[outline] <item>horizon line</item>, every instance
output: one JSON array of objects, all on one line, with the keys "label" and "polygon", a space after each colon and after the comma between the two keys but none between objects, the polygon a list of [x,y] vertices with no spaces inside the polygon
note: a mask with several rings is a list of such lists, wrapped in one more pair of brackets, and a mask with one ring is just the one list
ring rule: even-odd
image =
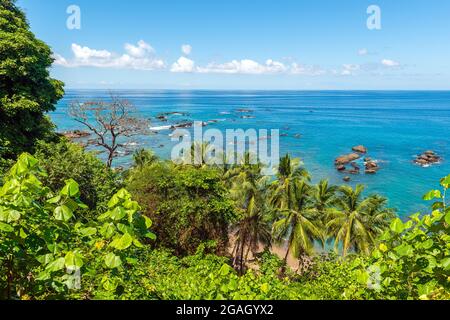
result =
[{"label": "horizon line", "polygon": [[317,91],[326,92],[330,92],[334,91],[343,92],[349,91],[360,92],[382,92],[380,91],[389,92],[450,92],[450,88],[448,89],[215,89],[207,88],[209,89],[195,88],[190,89],[186,88],[178,88],[180,89],[172,88],[106,88],[66,88],[63,90],[68,91],[82,90],[85,91],[115,91],[119,90],[136,91],[229,91],[254,92],[258,91],[265,92],[273,91],[284,92],[319,92]]}]

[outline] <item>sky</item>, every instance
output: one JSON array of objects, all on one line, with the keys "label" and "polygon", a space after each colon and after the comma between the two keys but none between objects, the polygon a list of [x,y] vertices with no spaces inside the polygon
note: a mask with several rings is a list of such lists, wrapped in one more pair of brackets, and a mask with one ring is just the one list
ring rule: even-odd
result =
[{"label": "sky", "polygon": [[65,82],[68,89],[154,89],[307,90],[449,90],[450,83],[450,0],[271,0],[246,1],[238,0],[126,0],[18,0],[18,5],[25,10],[33,32],[52,47],[55,59],[51,72],[52,76]]}]

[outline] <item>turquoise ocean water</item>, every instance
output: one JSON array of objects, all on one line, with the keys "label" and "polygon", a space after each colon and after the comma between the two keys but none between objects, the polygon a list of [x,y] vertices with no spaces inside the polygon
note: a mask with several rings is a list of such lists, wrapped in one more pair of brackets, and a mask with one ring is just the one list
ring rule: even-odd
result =
[{"label": "turquoise ocean water", "polygon": [[[337,156],[351,152],[351,146],[362,144],[369,149],[369,156],[379,161],[381,169],[376,175],[353,175],[350,185],[361,183],[367,185],[367,193],[379,193],[388,197],[392,206],[398,208],[401,216],[428,209],[420,197],[430,189],[438,187],[439,179],[450,173],[450,92],[432,91],[207,91],[154,91],[120,90],[112,93],[128,100],[136,106],[141,116],[152,120],[151,126],[156,127],[196,120],[201,121],[220,120],[215,123],[210,123],[208,127],[222,130],[242,128],[269,129],[281,129],[280,148],[282,154],[289,152],[292,156],[301,158],[316,181],[326,177],[333,183],[341,184],[344,175],[334,169],[334,160]],[[84,129],[67,115],[67,107],[73,100],[85,101],[95,99],[109,100],[110,92],[97,90],[68,90],[51,116],[60,131]],[[167,130],[154,135],[134,139],[139,146],[152,148],[161,157],[168,158],[173,144],[168,136],[171,132]],[[442,163],[426,168],[412,164],[415,155],[430,149],[436,151],[443,159]],[[167,112],[182,113],[169,116],[167,122],[155,121],[155,116]],[[117,160],[116,165],[127,165],[131,159],[125,157]],[[237,109],[251,109],[252,114],[242,114]]]}]

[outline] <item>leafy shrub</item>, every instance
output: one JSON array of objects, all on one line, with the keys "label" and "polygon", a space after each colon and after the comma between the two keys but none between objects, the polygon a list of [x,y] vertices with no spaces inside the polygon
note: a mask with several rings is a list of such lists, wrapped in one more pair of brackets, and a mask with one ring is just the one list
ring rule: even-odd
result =
[{"label": "leafy shrub", "polygon": [[[381,237],[378,249],[374,251],[370,260],[364,265],[366,269],[361,270],[359,277],[362,282],[371,281],[376,281],[376,288],[370,292],[372,297],[380,299],[450,299],[450,210],[445,197],[450,185],[450,175],[440,181],[443,191],[437,190],[430,191],[423,199],[428,200],[437,200],[433,205],[432,213],[421,217],[419,213],[412,215],[406,223],[397,218],[391,224],[390,228]],[[378,279],[370,279],[373,274],[374,269]]]},{"label": "leafy shrub", "polygon": [[53,143],[39,142],[35,156],[39,159],[41,167],[48,173],[41,179],[45,186],[55,189],[59,189],[63,187],[67,179],[74,179],[80,186],[81,194],[80,199],[84,203],[92,210],[105,210],[109,199],[120,188],[120,180],[118,174],[108,168],[93,154],[84,151],[82,147],[62,139],[59,143]]},{"label": "leafy shrub", "polygon": [[202,242],[210,240],[217,241],[218,253],[224,253],[228,244],[228,230],[229,224],[234,218],[234,207],[222,182],[220,172],[210,168],[199,168],[188,166],[179,167],[167,162],[157,162],[132,171],[127,183],[127,188],[144,208],[144,213],[154,221],[154,229],[158,237],[158,246],[173,249],[177,255],[193,254]]},{"label": "leafy shrub", "polygon": [[369,289],[366,284],[359,282],[357,277],[359,269],[360,261],[358,256],[351,256],[344,258],[333,255],[323,255],[315,258],[314,263],[314,267],[306,274],[299,279],[297,287],[300,295],[305,299],[314,300],[353,300],[364,299]]},{"label": "leafy shrub", "polygon": [[126,280],[139,260],[140,252],[143,248],[142,239],[156,237],[147,230],[151,225],[151,220],[139,214],[140,207],[124,188],[115,194],[108,203],[108,211],[86,224],[78,219],[78,210],[86,206],[81,202],[79,185],[72,179],[66,181],[66,185],[56,194],[42,184],[39,179],[44,173],[40,167],[38,160],[27,154],[22,154],[17,162],[6,176],[5,182],[0,191],[0,262],[2,274],[0,281],[0,294],[9,299],[16,297],[22,299],[67,298],[73,295],[79,298],[120,298],[127,290],[131,291]]},{"label": "leafy shrub", "polygon": [[150,295],[159,299],[170,300],[262,300],[289,299],[299,299],[298,294],[289,287],[290,282],[288,278],[280,279],[274,274],[265,274],[255,271],[249,271],[242,276],[238,275],[234,269],[230,267],[228,259],[205,253],[201,245],[199,250],[195,255],[179,259],[166,251],[157,250],[150,252],[145,268],[146,276],[142,278],[142,285]]}]

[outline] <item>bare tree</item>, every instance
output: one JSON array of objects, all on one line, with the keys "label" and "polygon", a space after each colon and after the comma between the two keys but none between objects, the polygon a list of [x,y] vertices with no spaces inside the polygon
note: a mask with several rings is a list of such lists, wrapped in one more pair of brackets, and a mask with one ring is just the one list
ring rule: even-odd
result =
[{"label": "bare tree", "polygon": [[84,125],[96,137],[89,143],[104,148],[107,152],[107,166],[111,168],[113,160],[117,155],[119,149],[126,149],[127,145],[120,142],[121,138],[128,138],[137,135],[147,134],[149,127],[149,121],[136,116],[136,108],[126,100],[122,100],[111,95],[111,102],[97,101],[91,101],[83,103],[77,102],[72,102],[69,108],[69,115],[76,121]]}]

